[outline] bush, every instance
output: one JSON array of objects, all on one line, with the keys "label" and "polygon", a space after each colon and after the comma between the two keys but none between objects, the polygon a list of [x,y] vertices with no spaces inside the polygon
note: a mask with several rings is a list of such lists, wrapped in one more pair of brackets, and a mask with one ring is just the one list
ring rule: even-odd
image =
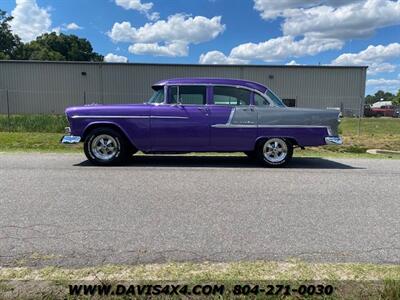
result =
[{"label": "bush", "polygon": [[60,133],[64,132],[64,128],[68,126],[67,118],[63,115],[11,115],[9,121],[7,115],[0,115],[0,131],[23,132],[39,132]]}]

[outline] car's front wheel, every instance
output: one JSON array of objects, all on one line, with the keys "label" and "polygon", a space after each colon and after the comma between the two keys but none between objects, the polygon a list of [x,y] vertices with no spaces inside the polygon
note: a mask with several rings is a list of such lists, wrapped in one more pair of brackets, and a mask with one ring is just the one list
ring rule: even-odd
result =
[{"label": "car's front wheel", "polygon": [[129,143],[124,136],[117,131],[110,128],[96,128],[90,132],[87,136],[85,140],[84,146],[84,150],[85,154],[89,161],[96,165],[112,165],[120,163],[127,159],[131,152],[131,148]]},{"label": "car's front wheel", "polygon": [[281,167],[287,165],[291,161],[293,154],[293,145],[288,140],[280,138],[270,138],[263,141],[258,144],[257,151],[258,159],[264,166],[271,167]]}]

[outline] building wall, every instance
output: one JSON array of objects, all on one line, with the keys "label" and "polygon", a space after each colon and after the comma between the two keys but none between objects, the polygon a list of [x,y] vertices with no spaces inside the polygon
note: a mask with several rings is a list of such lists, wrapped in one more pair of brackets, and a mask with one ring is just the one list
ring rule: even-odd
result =
[{"label": "building wall", "polygon": [[341,107],[358,115],[365,93],[366,71],[365,67],[257,66],[225,66],[130,64],[89,63],[12,62],[0,61],[0,113],[24,114],[29,113],[63,113],[67,106],[95,103],[141,103],[147,100],[152,93],[151,85],[159,80],[177,77],[218,77],[247,79],[259,82],[268,86],[283,99],[296,99],[296,107],[311,107],[316,108]]}]

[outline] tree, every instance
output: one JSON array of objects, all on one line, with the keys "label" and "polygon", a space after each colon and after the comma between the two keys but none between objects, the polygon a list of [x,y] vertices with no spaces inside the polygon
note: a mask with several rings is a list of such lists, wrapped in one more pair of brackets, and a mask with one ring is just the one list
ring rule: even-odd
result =
[{"label": "tree", "polygon": [[16,59],[19,51],[22,45],[20,38],[12,33],[9,23],[13,18],[12,16],[7,16],[5,11],[0,10],[0,60],[9,59]]},{"label": "tree", "polygon": [[395,97],[394,95],[393,102],[394,104],[399,105],[400,105],[400,89],[399,89],[396,95]]},{"label": "tree", "polygon": [[372,104],[376,102],[381,101],[383,98],[383,101],[393,101],[395,95],[389,92],[385,92],[381,90],[378,91],[374,94],[376,95],[370,95],[366,96],[365,101],[366,104]]},{"label": "tree", "polygon": [[36,38],[36,40],[24,45],[23,50],[22,59],[31,60],[68,61],[103,61],[104,57],[94,51],[90,43],[87,39],[80,38],[74,35],[57,34],[53,32],[44,34]]}]

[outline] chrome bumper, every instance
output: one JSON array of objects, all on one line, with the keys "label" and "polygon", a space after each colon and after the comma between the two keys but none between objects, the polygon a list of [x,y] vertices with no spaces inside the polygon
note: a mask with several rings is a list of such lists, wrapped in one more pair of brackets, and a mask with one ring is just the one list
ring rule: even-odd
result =
[{"label": "chrome bumper", "polygon": [[343,143],[342,139],[340,137],[330,136],[325,138],[325,143],[328,145],[342,145]]},{"label": "chrome bumper", "polygon": [[65,144],[75,144],[80,142],[81,141],[81,137],[79,136],[75,136],[71,135],[71,128],[69,127],[65,127],[65,133],[66,135],[62,137],[60,143]]},{"label": "chrome bumper", "polygon": [[63,144],[75,144],[80,142],[81,141],[81,137],[80,136],[66,135],[67,136],[63,136],[60,142]]}]

